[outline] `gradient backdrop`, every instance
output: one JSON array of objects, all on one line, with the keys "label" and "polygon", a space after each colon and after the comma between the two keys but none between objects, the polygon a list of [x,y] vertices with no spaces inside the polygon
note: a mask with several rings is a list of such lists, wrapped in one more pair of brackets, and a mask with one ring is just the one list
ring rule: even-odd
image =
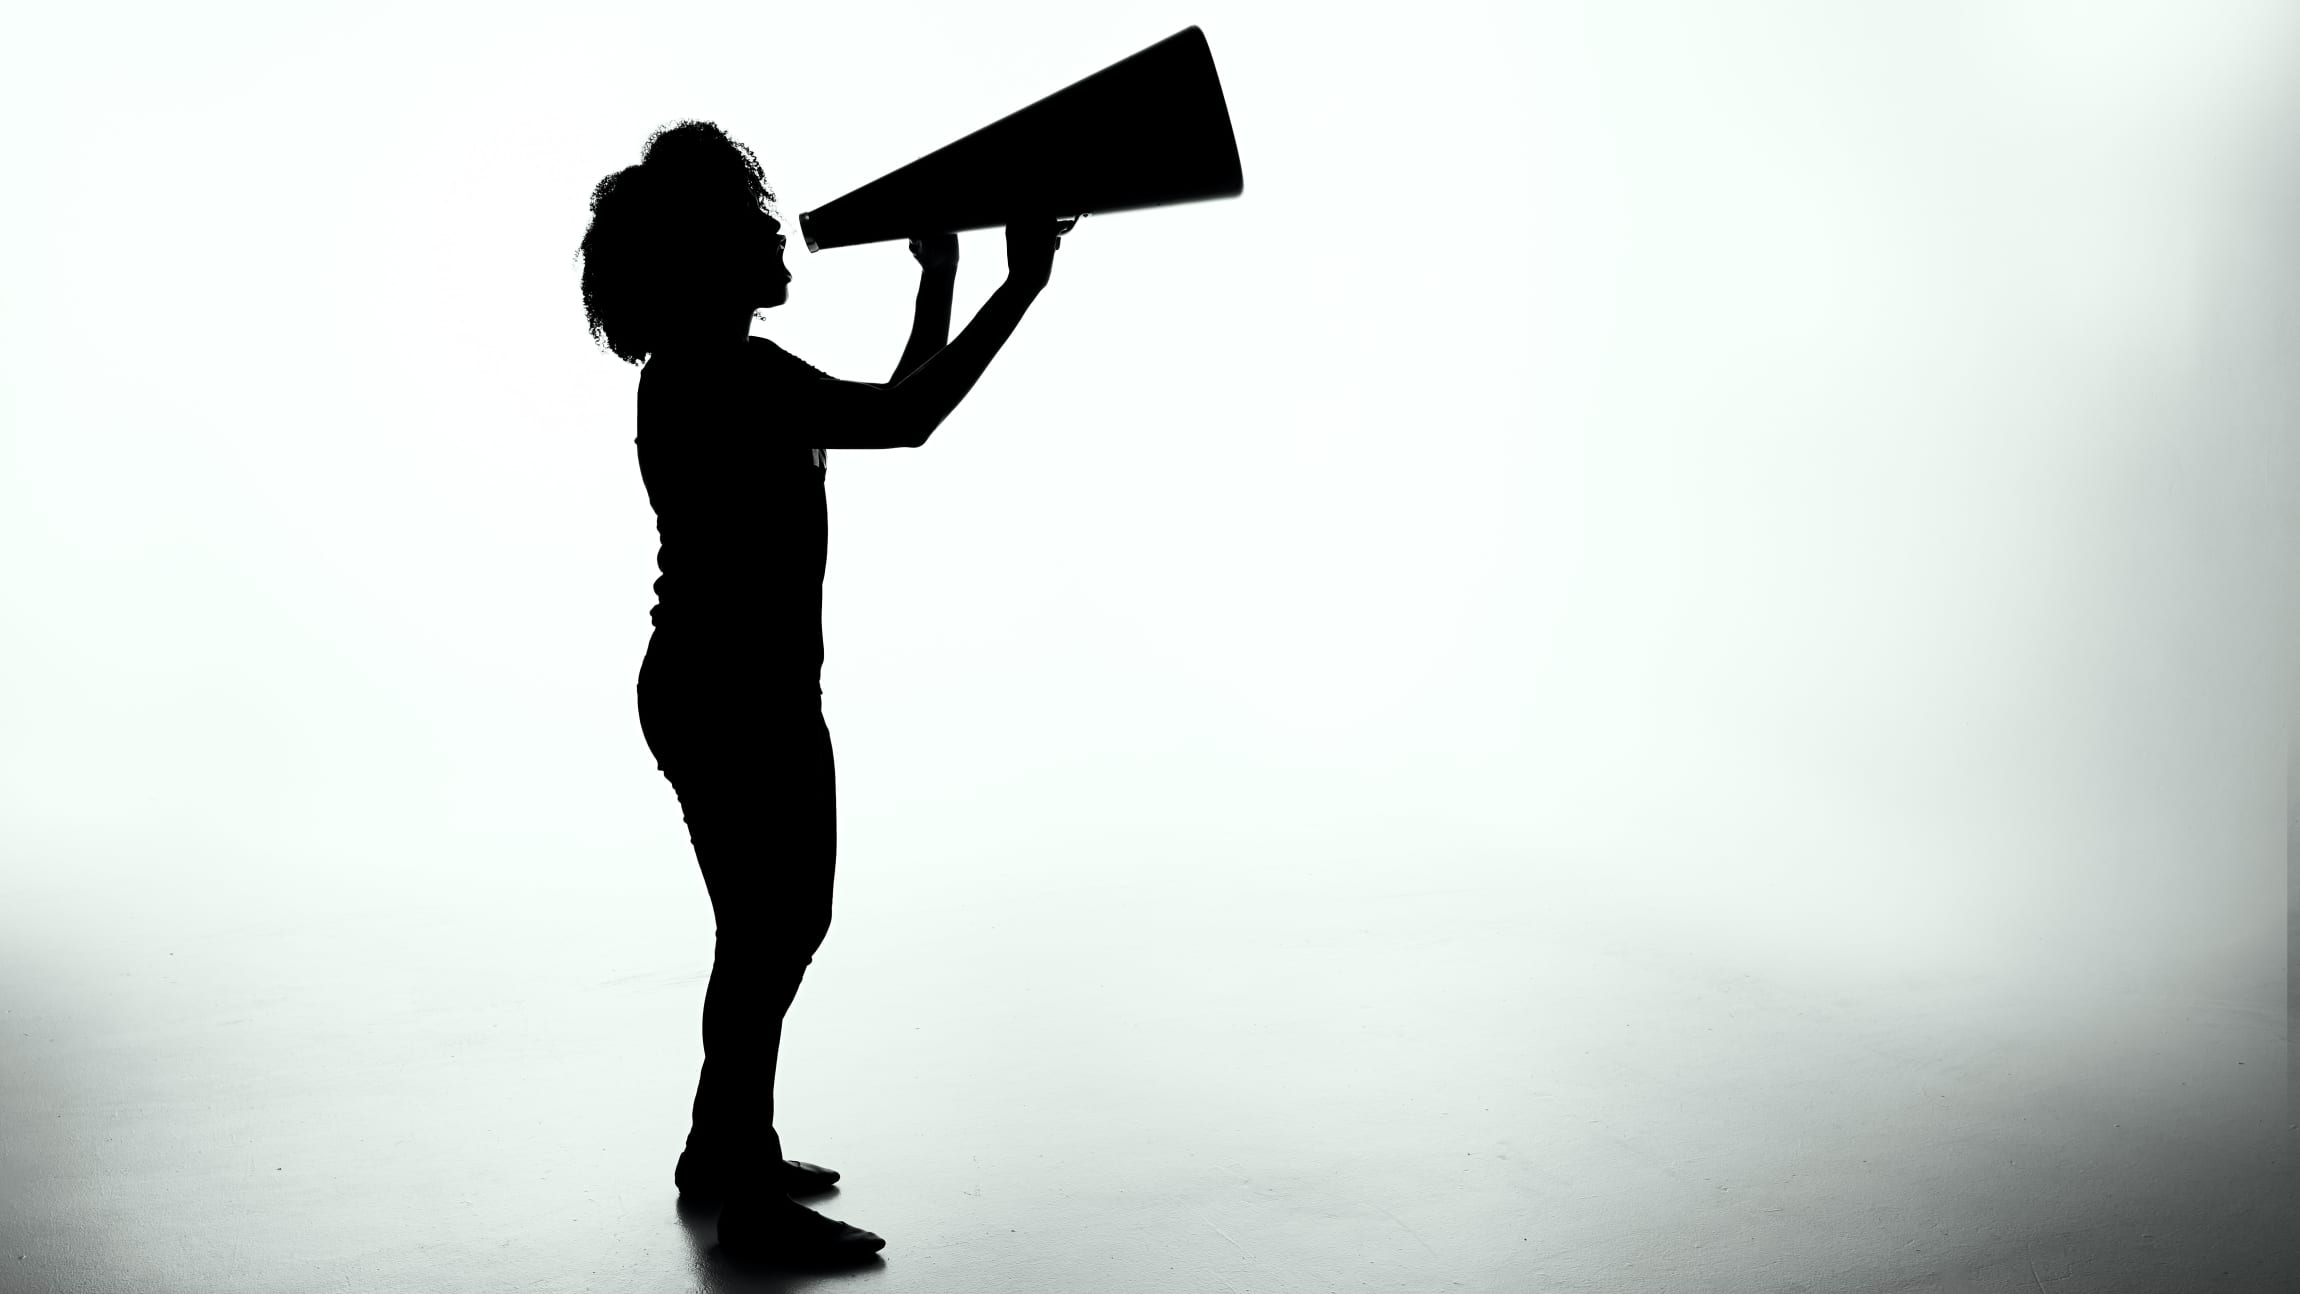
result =
[{"label": "gradient backdrop", "polygon": [[[673,800],[640,741],[630,689],[647,636],[655,537],[632,451],[634,374],[586,338],[572,260],[590,186],[671,119],[711,118],[757,149],[788,213],[811,207],[1177,29],[1203,24],[1224,78],[1246,171],[1242,200],[1084,221],[1060,253],[1051,287],[972,397],[922,452],[833,452],[825,690],[842,773],[842,912],[928,976],[969,976],[974,935],[1126,919],[1137,902],[1276,904],[1332,867],[1394,872],[1401,895],[1463,893],[1537,866],[1556,905],[1633,906],[1656,941],[1856,985],[1915,976],[2163,987],[2258,1008],[2283,994],[2293,313],[2300,300],[2300,10],[2279,2],[1648,3],[36,7],[14,16],[0,71],[9,190],[0,427],[0,938],[64,992],[91,890],[123,921],[292,924],[301,914],[432,894],[443,915],[555,890],[699,897]],[[794,238],[792,299],[755,328],[834,375],[883,381],[903,343],[915,270],[899,244],[806,254]],[[959,317],[998,282],[1003,249],[994,231],[964,238]],[[1112,1010],[1145,1006],[1170,979],[1112,975]]]}]

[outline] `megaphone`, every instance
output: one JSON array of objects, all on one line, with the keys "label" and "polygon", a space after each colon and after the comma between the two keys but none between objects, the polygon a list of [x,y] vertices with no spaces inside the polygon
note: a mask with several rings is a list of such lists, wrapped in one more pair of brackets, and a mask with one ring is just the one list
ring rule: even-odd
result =
[{"label": "megaphone", "polygon": [[1205,37],[1194,25],[798,218],[809,251],[1002,225],[1019,216],[1074,217],[1238,196],[1242,191],[1242,172],[1229,116]]}]

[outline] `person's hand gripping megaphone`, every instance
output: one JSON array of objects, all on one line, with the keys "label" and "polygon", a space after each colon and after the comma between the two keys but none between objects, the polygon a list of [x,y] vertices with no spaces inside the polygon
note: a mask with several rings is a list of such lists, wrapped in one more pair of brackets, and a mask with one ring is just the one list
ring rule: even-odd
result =
[{"label": "person's hand gripping megaphone", "polygon": [[1075,226],[1077,218],[1018,217],[1009,221],[1005,228],[1009,281],[1033,290],[1042,289],[1050,278],[1053,258],[1063,235]]},{"label": "person's hand gripping megaphone", "polygon": [[[930,274],[954,272],[959,260],[958,236],[952,232],[914,237],[908,240],[908,249],[922,270]],[[1075,227],[1080,217],[1072,216],[1053,221],[1053,245],[1058,250],[1061,237]],[[1009,228],[1010,253],[1015,227],[1034,228],[1035,222],[1018,222]],[[1038,281],[1043,283],[1046,275],[1038,275]],[[1033,258],[1025,256],[1026,263]]]},{"label": "person's hand gripping megaphone", "polygon": [[941,233],[909,239],[909,250],[924,272],[955,271],[959,258],[959,242],[956,233]]}]

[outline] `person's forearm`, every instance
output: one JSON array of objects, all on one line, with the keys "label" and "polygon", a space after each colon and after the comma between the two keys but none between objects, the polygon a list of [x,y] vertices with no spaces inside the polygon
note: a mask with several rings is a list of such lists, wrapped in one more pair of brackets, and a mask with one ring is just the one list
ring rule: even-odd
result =
[{"label": "person's forearm", "polygon": [[955,280],[955,267],[925,270],[922,274],[910,336],[889,383],[898,383],[947,346]]},{"label": "person's forearm", "polygon": [[922,444],[967,394],[1016,327],[1042,287],[1010,279],[995,291],[960,335],[908,373],[888,390],[903,404],[903,417],[915,430],[915,444]]}]

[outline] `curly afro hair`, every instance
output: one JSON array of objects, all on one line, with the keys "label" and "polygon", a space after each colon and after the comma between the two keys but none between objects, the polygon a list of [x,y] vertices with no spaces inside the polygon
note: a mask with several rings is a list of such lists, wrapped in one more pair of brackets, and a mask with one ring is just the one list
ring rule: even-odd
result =
[{"label": "curly afro hair", "polygon": [[640,163],[605,176],[590,197],[591,220],[580,245],[581,291],[590,333],[607,351],[637,365],[654,349],[653,336],[659,320],[688,301],[699,271],[714,259],[714,233],[724,219],[772,209],[775,199],[754,153],[711,122],[681,121],[657,130],[647,141]]}]

